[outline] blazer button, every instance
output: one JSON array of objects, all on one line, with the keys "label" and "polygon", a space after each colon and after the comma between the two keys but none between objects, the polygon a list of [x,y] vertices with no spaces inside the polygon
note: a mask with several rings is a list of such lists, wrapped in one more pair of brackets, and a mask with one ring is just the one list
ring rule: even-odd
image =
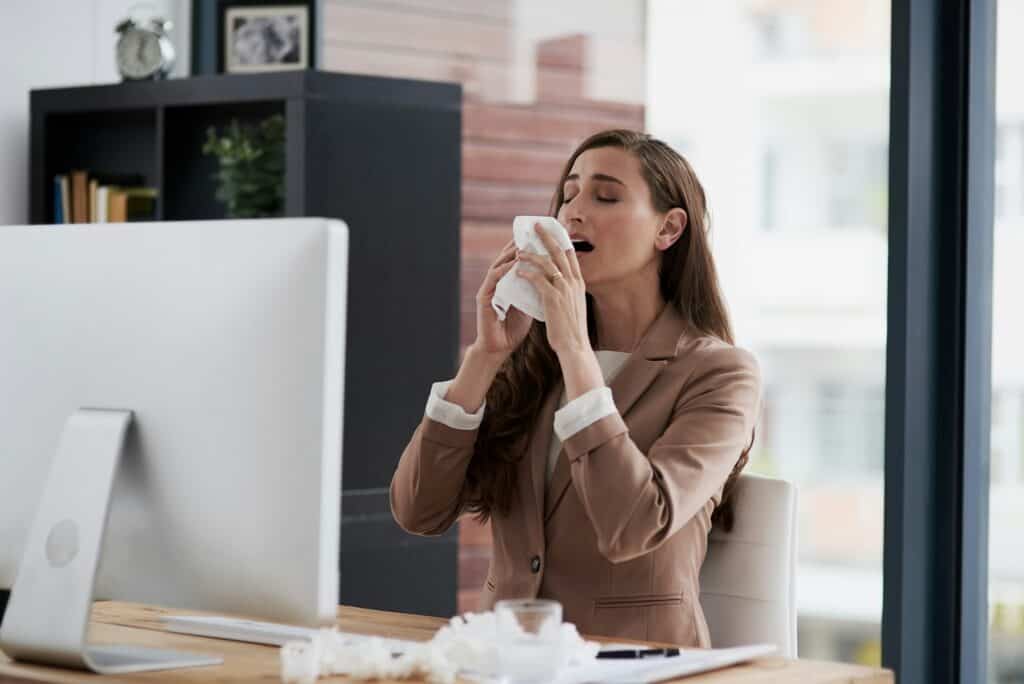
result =
[{"label": "blazer button", "polygon": [[532,573],[538,573],[540,569],[541,565],[541,561],[540,557],[535,555],[531,560],[530,566]]}]

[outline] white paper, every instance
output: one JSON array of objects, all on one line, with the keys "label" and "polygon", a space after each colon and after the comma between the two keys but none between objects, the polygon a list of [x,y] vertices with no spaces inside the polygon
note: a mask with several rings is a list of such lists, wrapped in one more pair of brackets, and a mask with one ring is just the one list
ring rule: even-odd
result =
[{"label": "white paper", "polygon": [[[654,683],[713,670],[772,654],[778,649],[773,644],[759,644],[725,649],[681,650],[679,655],[639,659],[614,659],[596,660],[589,664],[568,668],[557,681],[557,684],[613,683],[620,684],[625,682]],[[641,648],[633,644],[632,648]]]}]

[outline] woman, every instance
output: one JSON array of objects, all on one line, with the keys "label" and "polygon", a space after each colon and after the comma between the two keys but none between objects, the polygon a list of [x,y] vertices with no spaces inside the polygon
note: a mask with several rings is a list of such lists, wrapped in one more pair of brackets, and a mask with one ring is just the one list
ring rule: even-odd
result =
[{"label": "woman", "polygon": [[[614,129],[590,137],[569,157],[551,208],[579,248],[565,253],[541,230],[551,258],[519,252],[509,243],[492,264],[477,295],[477,335],[453,381],[433,385],[424,418],[404,452],[390,486],[394,519],[410,533],[442,534],[462,513],[474,513],[492,524],[493,558],[482,594],[482,610],[501,598],[542,597],[561,601],[565,615],[582,633],[707,647],[711,644],[699,600],[698,578],[713,518],[728,518],[724,500],[747,458],[760,405],[760,376],[754,357],[732,345],[732,333],[707,241],[705,195],[689,164],[667,145],[642,133]],[[490,306],[497,281],[513,268],[539,290],[547,323],[536,323],[514,308],[501,323]]]}]

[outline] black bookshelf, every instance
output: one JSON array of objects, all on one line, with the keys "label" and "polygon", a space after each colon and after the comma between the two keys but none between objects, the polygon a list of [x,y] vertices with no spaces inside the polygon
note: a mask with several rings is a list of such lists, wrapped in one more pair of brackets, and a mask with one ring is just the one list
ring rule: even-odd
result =
[{"label": "black bookshelf", "polygon": [[224,208],[214,199],[215,160],[200,152],[208,127],[234,119],[251,123],[277,112],[286,118],[285,216],[319,216],[343,218],[351,229],[342,498],[341,600],[344,604],[449,616],[456,610],[457,530],[431,541],[404,534],[391,519],[387,489],[401,450],[421,417],[430,382],[454,375],[458,351],[459,321],[461,134],[461,90],[460,85],[310,71],[269,74],[204,76],[185,79],[31,91],[30,222],[53,222],[53,176],[77,168],[106,173],[136,173],[158,190],[158,220],[224,219]]}]

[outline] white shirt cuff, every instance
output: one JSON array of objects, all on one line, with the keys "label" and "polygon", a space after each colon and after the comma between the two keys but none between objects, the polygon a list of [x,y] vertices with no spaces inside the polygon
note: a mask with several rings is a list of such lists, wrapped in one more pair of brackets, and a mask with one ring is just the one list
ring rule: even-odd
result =
[{"label": "white shirt cuff", "polygon": [[454,429],[465,430],[474,430],[480,427],[486,403],[485,401],[477,412],[470,414],[460,405],[444,400],[452,381],[437,382],[432,384],[425,411],[427,417]]},{"label": "white shirt cuff", "polygon": [[611,389],[606,386],[591,390],[569,402],[555,413],[554,422],[554,430],[559,439],[564,442],[574,435],[602,418],[617,412],[617,408],[614,402]]}]

